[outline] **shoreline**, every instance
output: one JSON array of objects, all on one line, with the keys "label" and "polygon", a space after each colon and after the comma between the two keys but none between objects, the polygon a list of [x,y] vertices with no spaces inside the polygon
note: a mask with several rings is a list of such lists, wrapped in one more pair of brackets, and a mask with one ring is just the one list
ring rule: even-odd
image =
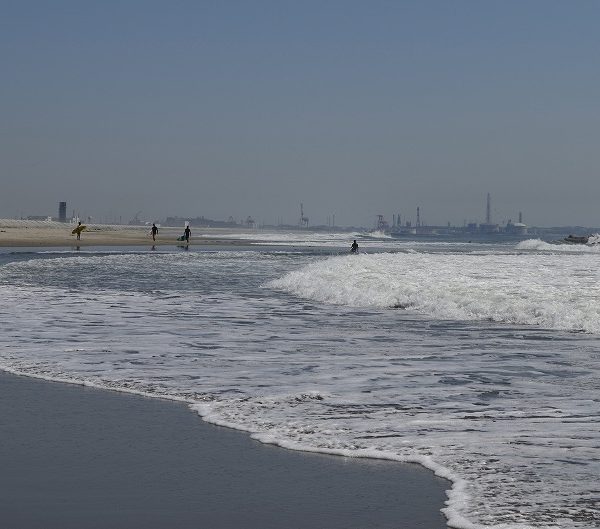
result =
[{"label": "shoreline", "polygon": [[2,519],[13,527],[164,527],[174,523],[181,527],[315,528],[404,527],[430,529],[448,527],[441,511],[452,484],[419,465],[372,459],[352,458],[287,450],[251,439],[250,434],[206,423],[184,403],[98,388],[15,374],[0,369],[0,430],[7,441],[0,445],[0,462],[5,470],[0,477],[0,493],[7,503]]},{"label": "shoreline", "polygon": [[[81,239],[77,240],[75,235],[71,233],[73,225],[41,226],[24,222],[21,226],[3,225],[0,220],[0,247],[68,247],[66,248],[97,246],[188,246],[185,242],[176,240],[182,234],[183,228],[169,227],[160,228],[155,241],[153,242],[149,227],[137,226],[116,226],[90,225],[81,235]],[[210,246],[218,245],[225,246],[247,244],[252,240],[241,240],[225,236],[245,230],[237,230],[218,228],[198,228],[192,227],[192,235],[190,239],[189,246],[205,245]]]},{"label": "shoreline", "polygon": [[[219,511],[210,522],[210,528],[248,527],[253,528],[284,527],[311,529],[317,527],[337,528],[404,527],[431,529],[448,527],[442,511],[454,484],[438,475],[420,463],[407,463],[367,457],[355,457],[317,452],[304,452],[288,447],[263,443],[252,438],[251,433],[213,424],[203,417],[185,400],[158,395],[146,395],[123,389],[84,384],[76,380],[56,379],[28,373],[11,372],[10,368],[0,368],[0,435],[8,439],[3,422],[19,421],[21,415],[26,416],[31,408],[19,401],[12,413],[5,414],[6,379],[13,379],[12,385],[24,386],[18,391],[26,391],[34,384],[42,384],[42,393],[53,392],[46,385],[67,386],[75,392],[94,392],[99,402],[122,399],[126,408],[134,405],[129,399],[154,402],[160,408],[166,406],[172,410],[180,408],[189,415],[196,425],[192,434],[187,431],[180,433],[186,439],[197,436],[204,441],[212,435],[206,432],[224,430],[236,436],[238,445],[245,447],[257,445],[280,455],[275,456],[287,470],[284,474],[291,479],[282,489],[273,491],[270,497],[264,499],[269,505],[274,501],[271,496],[277,496],[298,486],[319,489],[318,498],[309,498],[307,503],[289,519],[282,519],[277,511],[260,508],[256,515],[262,517],[249,525],[244,510],[245,501],[241,492],[233,498],[227,497],[227,492],[222,493],[224,498],[218,498]],[[89,235],[77,245],[89,247],[126,247],[153,246],[150,234],[145,237],[140,228],[126,228],[125,230],[83,233]],[[56,228],[48,228],[41,234],[37,229],[30,232],[39,238],[39,244],[32,243],[33,239],[15,241],[6,236],[6,226],[0,229],[0,253],[8,248],[25,249],[54,248],[75,249],[75,236],[69,236],[71,244],[64,244],[64,234],[57,233]],[[53,513],[50,519],[37,512],[38,520],[29,517],[22,527],[80,527],[132,527],[132,520],[105,518],[98,514],[100,522],[96,525],[82,518],[72,522],[66,513]],[[133,526],[138,526],[138,520],[143,520],[143,526],[148,528],[168,526],[174,522],[183,527],[204,527],[187,521],[178,510],[188,511],[188,507],[170,508],[168,518],[156,523],[144,514],[155,507],[150,503],[133,508],[136,519]],[[80,434],[80,430],[96,427],[92,424],[74,425],[69,423],[68,416],[81,414],[78,394],[65,389],[57,392],[71,395],[70,399],[59,406],[64,416],[58,418],[63,427],[62,435]],[[211,239],[192,239],[190,246],[250,246],[252,241],[216,237],[231,230],[207,229],[201,230],[197,228],[194,232],[209,235]],[[210,442],[206,445],[198,446],[198,450],[213,454],[227,476],[239,474],[230,460],[232,453],[222,450],[219,443]],[[106,482],[95,492],[101,496],[95,500],[87,497],[78,499],[78,504],[87,506],[82,508],[81,516],[98,511],[103,491],[111,489],[112,483]],[[263,483],[273,479],[263,466],[272,466],[271,460],[264,462],[259,458],[251,464],[255,482],[247,485],[248,490],[253,489],[256,481]],[[113,417],[108,419],[102,431],[111,431],[135,421],[135,416],[120,411]],[[322,520],[308,517],[313,522],[303,525],[294,523],[312,513],[331,509],[322,507],[321,502],[339,507],[333,520],[326,517]],[[72,479],[67,475],[58,476],[62,470],[55,470],[59,484],[56,491],[52,488],[45,489],[44,496],[56,498],[43,501],[64,502],[60,482]],[[36,426],[25,418],[22,431],[11,437],[11,442],[25,444]],[[79,436],[77,450],[86,451],[90,459],[98,459],[93,440],[86,436]],[[295,483],[294,476],[323,468],[329,469],[324,475],[302,484]],[[372,505],[380,504],[370,518],[363,519],[361,524],[353,525],[361,516],[355,511],[366,502],[366,510],[372,510]],[[186,483],[192,490],[207,471],[206,462],[196,462],[199,466],[195,481]],[[365,489],[376,491],[381,481],[386,482],[380,498],[365,499]],[[169,491],[154,491],[161,484],[152,484],[152,490],[135,494],[146,497],[168,495]],[[355,468],[357,488],[343,477],[349,465]],[[5,465],[13,457],[7,447],[0,447],[0,465]],[[9,498],[14,484],[6,483],[0,477],[0,493]],[[178,247],[182,244],[170,239],[153,243],[165,249],[169,246]],[[16,504],[28,497],[27,487],[23,486],[13,499]],[[236,525],[231,525],[229,519],[231,508],[241,511]],[[296,490],[287,500],[290,505],[295,504],[295,498],[307,494],[306,490]],[[148,482],[144,476],[147,470],[134,471],[136,482]],[[20,527],[20,516],[27,510],[23,507],[20,513],[13,514],[14,527]],[[24,232],[29,235],[28,228],[13,228],[18,238]],[[233,486],[231,482],[221,480],[218,485],[228,490]],[[350,499],[340,497],[337,488],[352,494]],[[36,472],[25,464],[17,473],[25,469],[28,474]],[[72,467],[73,463],[68,458],[63,460],[65,467]],[[169,233],[180,234],[180,228],[169,228]],[[160,441],[166,446],[175,441],[171,438]],[[137,443],[132,437],[123,441],[132,445]],[[38,432],[36,437],[43,446],[43,436]],[[103,410],[97,408],[90,415],[94,417]],[[180,430],[176,424],[170,437]],[[30,459],[41,459],[43,451]],[[54,398],[50,398],[44,405],[51,406]],[[171,472],[169,465],[159,472]],[[326,485],[331,479],[338,480],[335,484]],[[189,501],[193,504],[200,500],[190,497]],[[122,472],[124,468],[114,468],[114,472]],[[190,459],[196,457],[185,449]],[[43,414],[53,416],[52,409]],[[97,394],[112,395],[103,398]],[[77,495],[79,490],[68,493]],[[292,508],[286,505],[286,512]],[[78,475],[77,480],[86,476]]]}]

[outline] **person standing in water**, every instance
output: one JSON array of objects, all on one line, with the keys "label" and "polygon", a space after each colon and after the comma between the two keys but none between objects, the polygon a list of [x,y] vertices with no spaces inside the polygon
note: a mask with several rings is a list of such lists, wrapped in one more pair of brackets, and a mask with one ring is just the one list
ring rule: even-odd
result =
[{"label": "person standing in water", "polygon": [[151,229],[151,232],[152,236],[154,242],[156,237],[156,236],[158,233],[158,229],[155,224],[154,222]]},{"label": "person standing in water", "polygon": [[76,236],[77,240],[80,240],[81,236],[82,227],[81,229],[82,224],[79,220],[76,232]]},{"label": "person standing in water", "polygon": [[354,240],[351,246],[351,253],[358,253],[358,245],[356,241],[357,240]]},{"label": "person standing in water", "polygon": [[186,225],[184,232],[184,236],[187,244],[188,243],[189,245],[189,239],[191,235],[191,230],[188,223],[188,225]]}]

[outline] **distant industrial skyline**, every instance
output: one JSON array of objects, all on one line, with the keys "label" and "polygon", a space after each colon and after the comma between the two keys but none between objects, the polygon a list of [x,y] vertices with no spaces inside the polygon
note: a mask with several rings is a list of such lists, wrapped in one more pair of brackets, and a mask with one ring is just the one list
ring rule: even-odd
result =
[{"label": "distant industrial skyline", "polygon": [[[193,219],[205,218],[212,221],[226,222],[257,227],[262,225],[283,226],[296,226],[302,228],[310,228],[310,226],[324,226],[337,227],[352,226],[352,224],[341,224],[336,221],[335,215],[326,215],[323,222],[318,216],[311,222],[311,218],[305,215],[303,204],[300,204],[299,215],[294,219],[285,219],[281,216],[272,222],[262,219],[258,219],[251,215],[238,217],[232,215],[212,217],[198,213],[190,215],[173,214],[161,218],[145,216],[141,210],[129,215],[121,216],[107,215],[96,217],[89,215],[76,208],[72,209],[70,215],[67,211],[68,205],[64,200],[58,203],[58,214],[34,214],[30,213],[12,216],[16,218],[38,220],[52,219],[61,222],[71,222],[82,219],[90,222],[110,224],[126,224],[160,222],[170,218]],[[354,225],[369,228],[379,228],[378,224],[383,222],[391,226],[443,226],[447,225],[458,226],[466,226],[470,224],[483,225],[496,225],[519,224],[524,222],[523,212],[519,211],[516,215],[501,218],[495,217],[491,194],[487,193],[486,197],[485,210],[482,217],[475,219],[464,219],[462,223],[437,223],[429,222],[421,213],[421,207],[417,206],[413,214],[409,211],[374,215],[372,224]],[[585,225],[565,224],[564,226],[599,227],[594,225]],[[541,227],[562,226],[556,223],[551,223],[547,225],[535,225]]]},{"label": "distant industrial skyline", "polygon": [[51,2],[5,2],[0,47],[3,81],[0,102],[0,217],[55,215],[59,200],[88,217],[129,221],[139,210],[147,220],[182,215],[245,219],[250,215],[260,223],[297,223],[300,202],[312,224],[325,224],[335,215],[337,225],[373,226],[378,214],[414,217],[419,205],[424,223],[440,225],[483,221],[487,191],[493,196],[492,218],[498,223],[516,219],[521,210],[528,225],[599,225],[598,199],[600,195],[599,96],[600,4],[533,0],[494,3],[429,1],[243,1],[166,3],[127,0],[93,3],[64,0]]}]

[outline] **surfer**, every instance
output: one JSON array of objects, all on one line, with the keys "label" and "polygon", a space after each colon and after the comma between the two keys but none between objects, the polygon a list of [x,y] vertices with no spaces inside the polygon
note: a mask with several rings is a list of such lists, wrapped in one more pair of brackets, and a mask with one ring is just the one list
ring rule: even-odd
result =
[{"label": "surfer", "polygon": [[154,222],[151,229],[151,232],[152,236],[154,242],[156,237],[156,236],[158,233],[158,229],[155,224]]},{"label": "surfer", "polygon": [[189,245],[189,239],[191,235],[191,230],[188,223],[188,225],[186,225],[184,232],[184,236],[187,244],[188,243]]},{"label": "surfer", "polygon": [[354,240],[351,246],[351,253],[358,253],[358,245],[356,241],[357,240]]},{"label": "surfer", "polygon": [[79,220],[76,232],[76,236],[77,240],[80,240],[81,232],[83,231],[81,227],[82,223]]}]

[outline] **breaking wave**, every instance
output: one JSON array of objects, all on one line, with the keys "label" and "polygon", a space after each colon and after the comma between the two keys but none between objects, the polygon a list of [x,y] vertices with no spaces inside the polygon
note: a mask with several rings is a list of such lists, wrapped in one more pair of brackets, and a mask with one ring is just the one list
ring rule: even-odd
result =
[{"label": "breaking wave", "polygon": [[493,255],[371,254],[365,255],[336,257],[310,264],[269,283],[270,287],[280,289],[301,297],[325,303],[358,307],[398,308],[415,310],[440,319],[451,320],[483,320],[540,326],[552,329],[600,333],[600,306],[597,302],[600,292],[596,259],[583,255],[576,259],[561,260],[560,256],[544,255]]},{"label": "breaking wave", "polygon": [[548,252],[584,253],[600,253],[600,244],[596,244],[597,240],[596,238],[592,239],[590,240],[595,244],[571,244],[558,241],[554,243],[550,243],[539,239],[530,239],[519,242],[516,246],[516,250],[524,250]]}]

